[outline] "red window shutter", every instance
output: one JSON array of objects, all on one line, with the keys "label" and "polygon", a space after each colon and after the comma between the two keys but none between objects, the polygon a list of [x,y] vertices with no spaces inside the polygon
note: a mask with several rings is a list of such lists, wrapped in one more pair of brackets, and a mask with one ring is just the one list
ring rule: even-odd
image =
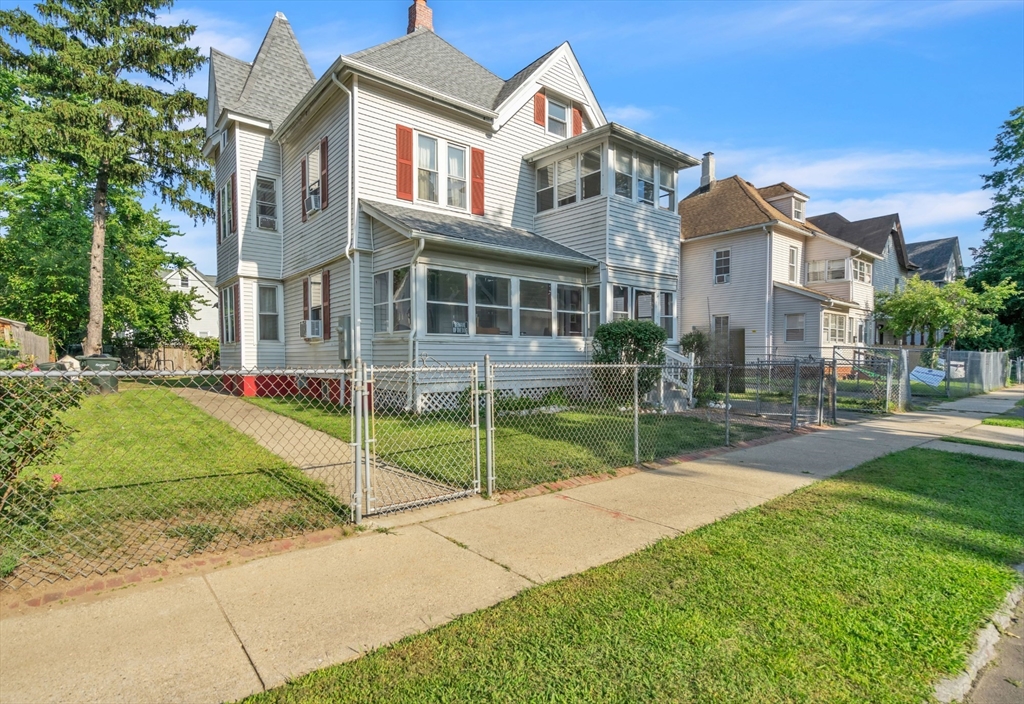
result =
[{"label": "red window shutter", "polygon": [[581,134],[583,130],[582,117],[581,111],[577,108],[573,106],[572,111],[572,135],[576,136]]},{"label": "red window shutter", "polygon": [[236,173],[232,173],[231,178],[232,207],[231,218],[231,232],[234,233],[238,231],[238,197]]},{"label": "red window shutter", "polygon": [[221,210],[221,199],[220,190],[218,189],[216,196],[216,228],[217,242],[219,243],[223,240]]},{"label": "red window shutter", "polygon": [[326,136],[321,139],[320,146],[320,182],[321,210],[326,210],[328,206],[328,141]]},{"label": "red window shutter", "polygon": [[307,193],[307,177],[306,160],[304,157],[300,163],[300,175],[301,183],[300,190],[301,212],[301,222],[307,222],[307,214],[305,202]]},{"label": "red window shutter", "polygon": [[484,151],[479,149],[473,148],[471,151],[471,213],[477,215],[484,215],[484,196],[485,192],[484,183]]},{"label": "red window shutter", "polygon": [[325,269],[322,273],[322,298],[321,302],[322,308],[322,321],[323,339],[327,340],[331,338],[330,294],[330,271]]},{"label": "red window shutter", "polygon": [[412,128],[396,125],[396,197],[408,201],[413,201],[413,151]]},{"label": "red window shutter", "polygon": [[546,98],[544,94],[540,92],[535,94],[534,101],[534,120],[536,124],[543,126],[546,124]]},{"label": "red window shutter", "polygon": [[308,278],[303,278],[303,320],[309,320],[310,316],[310,287]]},{"label": "red window shutter", "polygon": [[235,305],[234,314],[235,343],[241,343],[241,318],[240,293],[240,283],[236,283],[233,288],[234,301]]}]

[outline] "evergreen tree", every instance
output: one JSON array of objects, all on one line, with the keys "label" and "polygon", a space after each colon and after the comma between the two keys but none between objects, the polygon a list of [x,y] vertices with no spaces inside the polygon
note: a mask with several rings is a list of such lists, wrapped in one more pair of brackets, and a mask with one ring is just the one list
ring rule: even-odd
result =
[{"label": "evergreen tree", "polygon": [[104,326],[104,279],[111,187],[133,192],[146,187],[176,208],[197,219],[208,220],[213,212],[201,199],[212,192],[212,178],[201,152],[205,129],[189,125],[205,113],[206,101],[176,83],[194,74],[205,61],[196,48],[185,46],[196,27],[186,22],[167,27],[157,22],[157,11],[171,6],[173,0],[44,0],[36,4],[36,16],[20,9],[0,11],[0,65],[16,76],[18,101],[0,101],[0,154],[24,154],[27,160],[48,160],[71,168],[88,183],[91,196],[91,244],[88,257],[88,318],[84,348],[86,355],[101,352]]}]

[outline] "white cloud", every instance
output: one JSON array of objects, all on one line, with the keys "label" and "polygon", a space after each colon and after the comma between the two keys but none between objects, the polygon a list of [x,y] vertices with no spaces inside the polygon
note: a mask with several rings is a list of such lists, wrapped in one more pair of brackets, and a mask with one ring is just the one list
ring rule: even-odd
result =
[{"label": "white cloud", "polygon": [[[256,48],[267,28],[256,30],[219,14],[210,13],[193,7],[172,9],[157,18],[160,23],[168,26],[186,22],[196,26],[196,30],[188,42],[189,46],[198,47],[203,55],[208,55],[211,47],[235,57],[245,60],[251,60]],[[267,27],[271,24],[268,18]]]},{"label": "white cloud", "polygon": [[605,108],[604,112],[607,118],[612,121],[628,124],[633,123],[642,123],[652,118],[656,115],[653,111],[633,105],[625,105],[623,106],[610,106]]},{"label": "white cloud", "polygon": [[981,222],[978,212],[990,207],[990,194],[980,190],[962,192],[896,192],[872,198],[849,198],[838,200],[811,200],[808,207],[815,213],[838,212],[851,220],[867,218],[889,213],[899,213],[904,230],[908,232],[918,231],[922,228],[932,228],[961,223],[969,229],[979,229]]}]

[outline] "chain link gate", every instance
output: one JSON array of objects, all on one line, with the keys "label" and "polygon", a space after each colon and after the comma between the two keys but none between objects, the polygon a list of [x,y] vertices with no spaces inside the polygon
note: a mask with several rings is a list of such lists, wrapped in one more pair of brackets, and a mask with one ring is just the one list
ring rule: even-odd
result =
[{"label": "chain link gate", "polygon": [[899,368],[899,361],[887,353],[879,353],[867,348],[850,348],[834,347],[832,363],[835,373],[833,380],[833,412],[886,413],[899,404],[892,398],[899,395],[899,383],[895,373]]},{"label": "chain link gate", "polygon": [[382,514],[424,506],[480,493],[480,385],[477,365],[424,367],[384,367],[363,365],[356,367],[352,386],[352,428],[355,481],[353,497],[354,517],[357,522],[364,516]]}]

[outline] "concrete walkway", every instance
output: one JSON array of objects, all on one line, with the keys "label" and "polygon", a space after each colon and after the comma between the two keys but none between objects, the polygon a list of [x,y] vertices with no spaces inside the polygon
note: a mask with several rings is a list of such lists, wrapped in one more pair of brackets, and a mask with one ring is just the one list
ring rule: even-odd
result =
[{"label": "concrete walkway", "polygon": [[221,701],[240,698],[321,667],[355,658],[364,652],[506,599],[523,589],[623,557],[663,537],[680,534],[891,452],[921,445],[978,425],[984,414],[1003,412],[1021,397],[1021,387],[975,399],[970,413],[952,407],[881,418],[550,494],[500,505],[479,498],[392,517],[375,524],[382,529],[314,548],[273,556],[206,574],[140,586],[78,603],[56,604],[0,618],[0,702],[88,701],[95,702]]}]

